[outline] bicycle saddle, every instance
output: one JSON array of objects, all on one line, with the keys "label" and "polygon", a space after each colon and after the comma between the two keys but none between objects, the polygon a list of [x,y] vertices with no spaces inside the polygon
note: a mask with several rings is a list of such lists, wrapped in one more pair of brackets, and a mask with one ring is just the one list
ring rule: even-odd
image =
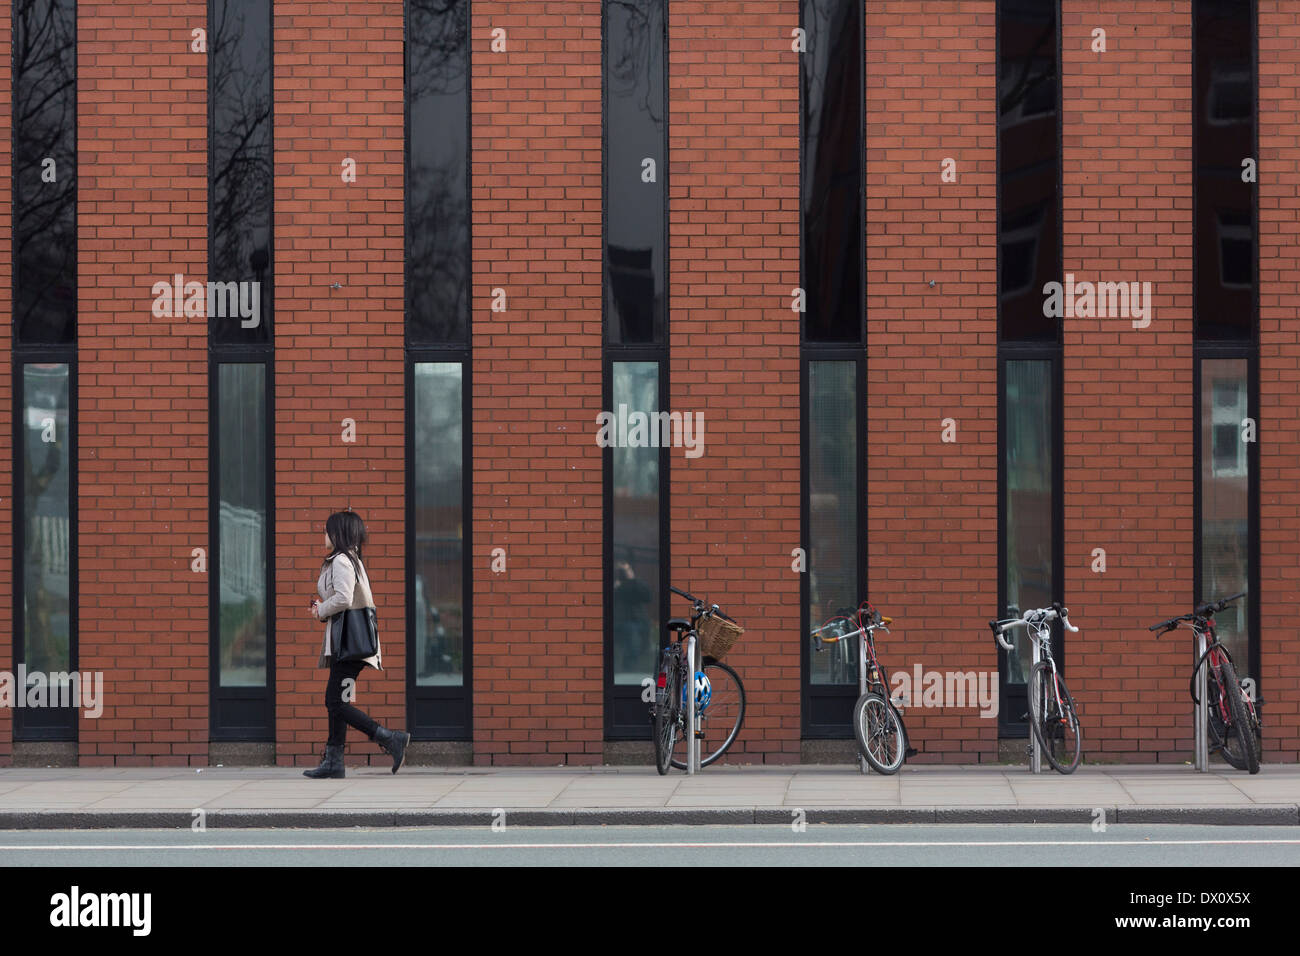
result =
[{"label": "bicycle saddle", "polygon": [[681,619],[671,619],[666,624],[667,630],[680,632],[690,630],[691,625],[689,620]]}]

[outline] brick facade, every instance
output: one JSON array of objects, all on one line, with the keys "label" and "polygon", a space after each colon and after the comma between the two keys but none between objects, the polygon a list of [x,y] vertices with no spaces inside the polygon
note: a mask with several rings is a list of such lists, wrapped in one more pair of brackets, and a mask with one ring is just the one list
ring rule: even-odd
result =
[{"label": "brick facade", "polygon": [[[592,430],[602,402],[601,3],[488,0],[471,5],[473,738],[469,758],[480,764],[600,764],[612,754],[603,735],[602,458]],[[79,327],[78,332],[80,669],[105,672],[104,716],[80,721],[80,764],[207,764],[209,745],[209,579],[191,570],[192,548],[209,548],[209,353],[205,319],[154,320],[149,287],[178,272],[203,281],[207,267],[207,65],[188,45],[206,3],[78,4]],[[1064,271],[1152,282],[1156,291],[1150,328],[1114,319],[1064,319],[1065,599],[1081,632],[1067,641],[1067,674],[1082,708],[1087,761],[1183,762],[1192,750],[1185,634],[1154,640],[1145,626],[1192,603],[1194,539],[1191,32],[1189,4],[1167,0],[1062,0]],[[878,648],[893,669],[997,670],[996,648],[984,624],[998,603],[997,109],[994,0],[885,0],[866,9],[868,569],[871,599],[898,623]],[[670,457],[671,579],[724,604],[749,630],[732,657],[750,697],[736,762],[793,763],[801,758],[800,582],[790,554],[800,543],[800,336],[789,293],[800,284],[799,63],[789,44],[799,5],[775,0],[687,0],[669,5],[669,408],[705,414],[704,457]],[[325,734],[319,625],[308,619],[326,514],[350,504],[371,529],[368,563],[383,623],[385,673],[363,677],[358,703],[385,725],[405,721],[405,422],[403,292],[403,4],[397,0],[324,4],[282,0],[274,5],[275,246],[274,517],[276,763],[313,762]],[[1300,12],[1283,0],[1259,0],[1261,609],[1266,761],[1300,760],[1300,647],[1292,620],[1300,595],[1300,426],[1300,340],[1296,332]],[[973,763],[999,759],[998,724],[975,711],[912,708],[906,719],[924,760]],[[12,621],[14,557],[0,547],[0,622]],[[12,494],[12,427],[0,428],[0,498]],[[2,337],[1,420],[14,416],[9,336]],[[16,761],[9,710],[0,708],[0,765]],[[0,295],[9,297],[11,230],[0,230]],[[11,211],[9,153],[0,158],[0,207]],[[9,133],[9,67],[0,70],[0,116]],[[10,628],[0,626],[0,669],[12,661]],[[0,541],[13,541],[9,501],[0,506]],[[349,761],[381,758],[354,735]],[[0,3],[0,48],[9,48],[9,3]],[[1090,52],[1095,27],[1107,30],[1107,53]],[[955,159],[957,182],[941,182],[941,162]],[[356,183],[339,176],[344,158],[357,160]],[[495,548],[505,549],[507,572],[489,570]],[[506,52],[490,50],[493,29],[506,30]],[[342,441],[342,419],[356,421],[356,443]],[[1106,550],[1106,572],[1093,572],[1094,548]],[[506,292],[505,312],[489,308],[496,288]],[[958,440],[940,438],[949,417]]]}]

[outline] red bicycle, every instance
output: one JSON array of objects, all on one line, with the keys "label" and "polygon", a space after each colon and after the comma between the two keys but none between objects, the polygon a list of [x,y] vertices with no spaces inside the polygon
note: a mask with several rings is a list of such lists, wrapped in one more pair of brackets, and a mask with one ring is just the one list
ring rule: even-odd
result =
[{"label": "red bicycle", "polygon": [[1261,723],[1255,701],[1245,691],[1237,675],[1229,653],[1216,636],[1214,614],[1225,609],[1230,603],[1244,596],[1246,592],[1241,592],[1230,597],[1200,605],[1191,613],[1171,618],[1150,626],[1149,631],[1159,631],[1158,637],[1179,627],[1188,627],[1198,636],[1204,633],[1208,646],[1194,668],[1190,684],[1190,693],[1195,704],[1200,705],[1196,692],[1196,681],[1201,667],[1207,667],[1207,704],[1211,751],[1218,750],[1233,768],[1248,770],[1252,775],[1259,772],[1262,746],[1260,735]]}]

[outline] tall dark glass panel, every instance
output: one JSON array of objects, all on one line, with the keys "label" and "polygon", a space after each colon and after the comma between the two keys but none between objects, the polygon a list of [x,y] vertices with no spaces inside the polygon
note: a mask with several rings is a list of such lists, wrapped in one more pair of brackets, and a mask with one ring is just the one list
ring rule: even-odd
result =
[{"label": "tall dark glass panel", "polygon": [[1268,425],[1258,422],[1259,360],[1257,262],[1257,105],[1256,4],[1251,0],[1193,0],[1194,219],[1194,311],[1197,396],[1195,428],[1199,462],[1196,472],[1196,600],[1203,603],[1244,591],[1247,596],[1216,617],[1218,635],[1230,651],[1240,676],[1259,681],[1259,530],[1258,433]]},{"label": "tall dark glass panel", "polygon": [[471,420],[471,210],[469,150],[470,106],[469,0],[406,0],[405,84],[407,171],[405,188],[407,481],[407,634],[407,691],[409,726],[419,740],[466,740],[472,735]]},{"label": "tall dark glass panel", "polygon": [[[998,228],[999,250],[998,300],[999,498],[999,617],[1010,617],[1063,600],[1063,515],[1062,321],[1044,314],[1046,284],[1062,280],[1060,63],[1059,0],[997,0],[998,126]],[[1021,631],[1015,634],[1012,652],[999,651],[1000,729],[1008,737],[1028,734],[1026,686],[1033,646]],[[1065,667],[1065,649],[1059,624],[1054,631],[1056,660]]]},{"label": "tall dark glass panel", "polygon": [[997,11],[999,118],[998,137],[999,189],[999,308],[1001,340],[1056,342],[1060,333],[1058,319],[1043,316],[1044,284],[1061,279],[1060,166],[1060,139],[1057,0],[998,0]]},{"label": "tall dark glass panel", "polygon": [[864,46],[862,0],[802,0],[801,11],[808,49],[801,56],[802,134],[802,280],[805,293],[804,338],[807,342],[851,343],[864,340],[864,181],[863,94]]},{"label": "tall dark glass panel", "polygon": [[470,210],[467,154],[469,125],[469,0],[407,0],[406,81],[407,85],[406,276],[407,337],[412,345],[468,342],[470,306]]},{"label": "tall dark glass panel", "polygon": [[604,4],[604,98],[605,324],[607,341],[612,344],[651,344],[664,342],[667,288],[666,181],[667,177],[666,66],[666,0],[608,0]]},{"label": "tall dark glass panel", "polygon": [[1196,0],[1194,7],[1194,55],[1193,106],[1195,119],[1194,238],[1196,249],[1195,300],[1196,337],[1202,341],[1252,341],[1255,327],[1255,183],[1243,180],[1243,161],[1257,159],[1253,5],[1251,0]]},{"label": "tall dark glass panel", "polygon": [[208,316],[212,344],[266,344],[271,342],[273,258],[273,158],[272,17],[270,0],[209,0],[209,281],[220,283],[251,283],[237,292],[247,307],[233,316],[229,308],[213,309]]},{"label": "tall dark glass panel", "polygon": [[74,0],[15,0],[13,7],[12,61],[13,213],[13,321],[15,344],[59,344],[76,342],[77,274],[76,208],[76,5]]}]

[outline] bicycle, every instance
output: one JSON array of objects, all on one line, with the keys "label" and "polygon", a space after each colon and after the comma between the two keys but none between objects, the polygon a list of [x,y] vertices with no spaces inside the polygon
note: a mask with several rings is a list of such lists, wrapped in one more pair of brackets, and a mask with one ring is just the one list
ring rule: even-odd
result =
[{"label": "bicycle", "polygon": [[1066,629],[1077,633],[1079,629],[1070,623],[1067,609],[1054,602],[1050,607],[1026,611],[1021,617],[988,621],[989,626],[999,644],[1008,651],[1014,650],[1014,645],[1002,636],[1006,631],[1021,625],[1038,648],[1041,656],[1031,669],[1027,689],[1029,704],[1028,719],[1034,736],[1051,766],[1062,774],[1071,774],[1082,760],[1082,733],[1077,709],[1054,660],[1051,648],[1051,622],[1059,618]]},{"label": "bicycle", "polygon": [[[887,672],[878,660],[874,644],[874,631],[882,630],[888,633],[892,618],[884,617],[868,602],[863,602],[856,611],[842,612],[811,632],[816,650],[820,653],[827,645],[838,644],[842,648],[851,647],[846,642],[858,636],[857,667],[860,687],[865,687],[854,706],[853,726],[859,752],[872,768],[883,774],[893,774],[899,770],[906,758],[918,752],[910,746],[902,717],[889,696]],[[855,631],[846,631],[855,624],[859,625]],[[822,636],[828,629],[832,636]],[[847,661],[847,652],[840,659]]]},{"label": "bicycle", "polygon": [[1259,772],[1261,751],[1261,723],[1255,701],[1244,691],[1226,647],[1218,640],[1213,615],[1247,594],[1241,592],[1230,597],[1197,606],[1193,612],[1168,619],[1150,626],[1149,631],[1159,631],[1158,637],[1179,627],[1189,627],[1199,639],[1204,636],[1208,644],[1193,670],[1188,690],[1195,705],[1200,705],[1196,690],[1196,681],[1201,668],[1207,666],[1207,725],[1214,742],[1209,752],[1219,751],[1232,767],[1254,774]]},{"label": "bicycle", "polygon": [[[711,620],[728,622],[729,639],[733,640],[744,630],[715,604],[708,606],[703,600],[675,587],[669,587],[672,592],[691,601],[693,605],[690,620],[670,619],[665,627],[675,636],[663,650],[651,711],[657,771],[664,776],[670,767],[687,769],[685,754],[679,758],[673,755],[678,744],[686,742],[687,697],[687,665],[686,642],[693,633],[697,638],[697,651],[700,655],[700,668],[692,684],[696,694],[697,737],[702,741],[700,767],[708,766],[720,758],[738,737],[745,713],[745,691],[738,673],[716,656],[703,654],[700,630]],[[715,749],[707,749],[710,739],[718,740],[715,727],[722,736]],[[722,654],[731,645],[717,645]]]}]

